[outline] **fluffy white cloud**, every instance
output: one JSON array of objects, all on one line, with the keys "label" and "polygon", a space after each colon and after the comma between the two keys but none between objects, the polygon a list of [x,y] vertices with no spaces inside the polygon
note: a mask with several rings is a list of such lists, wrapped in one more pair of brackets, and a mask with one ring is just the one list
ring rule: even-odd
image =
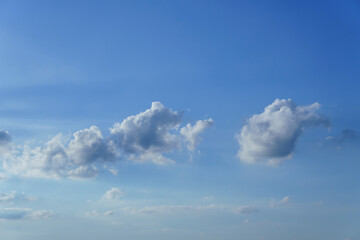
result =
[{"label": "fluffy white cloud", "polygon": [[187,146],[190,151],[193,151],[198,143],[199,143],[201,139],[199,136],[200,132],[201,133],[213,125],[213,120],[210,118],[206,120],[199,120],[194,124],[196,125],[191,125],[190,123],[180,129],[180,133],[185,137],[185,141],[187,142]]},{"label": "fluffy white cloud", "polygon": [[120,123],[115,123],[113,127],[109,130],[117,146],[126,153],[135,154],[164,153],[168,152],[179,146],[180,142],[178,136],[170,132],[179,126],[182,114],[165,107],[159,102],[153,102],[151,108],[134,116],[130,116]]},{"label": "fluffy white cloud", "polygon": [[118,188],[114,187],[112,188],[106,192],[103,196],[104,199],[111,200],[118,199],[126,194],[124,193],[126,192],[124,192]]},{"label": "fluffy white cloud", "polygon": [[[180,148],[184,140],[189,143],[188,148],[193,150],[199,139],[199,134],[212,124],[212,119],[197,122],[194,126],[188,125],[181,130],[185,138],[180,133],[179,128],[182,114],[165,107],[159,102],[153,102],[151,108],[134,116],[130,116],[120,123],[115,123],[111,129],[109,137],[104,137],[99,128],[95,126],[78,131],[74,133],[71,139],[65,139],[59,134],[43,145],[37,147],[21,146],[16,146],[12,144],[10,135],[5,131],[0,131],[0,151],[2,146],[12,146],[6,150],[6,155],[2,151],[3,168],[7,174],[25,177],[48,178],[72,178],[76,179],[85,178],[95,178],[98,174],[98,168],[102,166],[106,166],[105,162],[118,160],[121,153],[127,159],[142,162],[150,161],[157,164],[165,164],[174,163],[174,161],[164,156],[163,153],[168,153]],[[117,175],[117,169],[104,167],[109,170],[112,174]]]},{"label": "fluffy white cloud", "polygon": [[3,208],[5,209],[0,209],[0,219],[5,220],[14,220],[29,219],[38,220],[52,217],[53,216],[53,212],[52,211],[44,210],[33,211],[32,209],[26,208]]},{"label": "fluffy white cloud", "polygon": [[3,162],[3,168],[12,174],[28,177],[45,177],[56,178],[66,176],[68,172],[69,162],[66,152],[66,150],[61,140],[61,135],[57,135],[43,146],[41,146],[31,149],[30,147],[26,146],[22,148],[19,146],[10,158]]},{"label": "fluffy white cloud", "polygon": [[266,107],[263,113],[253,115],[242,129],[240,134],[236,135],[238,141],[240,145],[240,149],[237,156],[245,163],[251,163],[264,162],[273,165],[291,157],[297,140],[303,132],[305,127],[322,125],[329,126],[330,124],[329,120],[325,117],[316,113],[320,106],[317,102],[308,106],[298,106],[290,99],[284,99],[282,100],[276,99],[272,104]]},{"label": "fluffy white cloud", "polygon": [[42,146],[31,148],[27,146],[23,147],[19,146],[13,152],[3,163],[3,168],[12,174],[26,177],[49,178],[61,178],[65,177],[72,178],[95,178],[98,174],[97,167],[93,164],[97,161],[109,161],[114,159],[116,155],[116,151],[112,142],[104,139],[99,129],[95,126],[91,126],[90,128],[78,131],[73,134],[73,138],[68,145],[64,144],[63,138],[60,133]]},{"label": "fluffy white cloud", "polygon": [[70,142],[68,146],[67,152],[69,156],[75,164],[82,165],[86,165],[93,162],[98,161],[104,161],[113,160],[116,155],[116,150],[114,145],[112,141],[109,141],[104,138],[99,128],[95,126],[91,126],[90,128],[78,131],[73,134],[73,138]]}]

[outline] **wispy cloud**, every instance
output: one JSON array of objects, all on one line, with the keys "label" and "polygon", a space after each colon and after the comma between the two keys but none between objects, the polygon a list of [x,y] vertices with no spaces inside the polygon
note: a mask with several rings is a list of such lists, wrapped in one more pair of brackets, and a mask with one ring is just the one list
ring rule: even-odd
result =
[{"label": "wispy cloud", "polygon": [[5,209],[0,209],[0,219],[5,220],[12,220],[31,219],[36,220],[45,219],[53,217],[53,212],[48,210],[43,210],[33,211],[32,209],[28,208],[3,208]]},{"label": "wispy cloud", "polygon": [[208,205],[198,205],[194,206],[190,205],[170,205],[152,206],[148,206],[140,208],[136,208],[130,207],[123,208],[123,210],[132,214],[167,214],[179,212],[210,211],[221,211],[236,214],[249,214],[253,213],[258,212],[258,209],[252,206],[247,205],[245,206],[233,206],[217,204],[210,204]]},{"label": "wispy cloud", "polygon": [[36,197],[32,196],[26,196],[25,193],[20,193],[20,194],[15,191],[12,191],[7,193],[5,192],[0,192],[0,204],[14,203],[16,201],[31,201],[36,200]]},{"label": "wispy cloud", "polygon": [[273,198],[270,202],[270,205],[271,207],[282,206],[290,203],[291,199],[290,196],[285,196],[285,197],[278,201],[274,199]]}]

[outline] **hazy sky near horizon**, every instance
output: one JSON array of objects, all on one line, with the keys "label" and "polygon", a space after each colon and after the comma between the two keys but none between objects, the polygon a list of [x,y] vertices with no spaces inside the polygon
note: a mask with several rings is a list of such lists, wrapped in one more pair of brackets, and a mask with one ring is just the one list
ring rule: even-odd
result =
[{"label": "hazy sky near horizon", "polygon": [[219,240],[251,239],[282,240],[295,239],[360,240],[360,186],[359,182],[360,126],[359,96],[360,56],[360,4],[356,1],[51,1],[0,1],[0,238],[13,240],[78,239],[200,239]]}]

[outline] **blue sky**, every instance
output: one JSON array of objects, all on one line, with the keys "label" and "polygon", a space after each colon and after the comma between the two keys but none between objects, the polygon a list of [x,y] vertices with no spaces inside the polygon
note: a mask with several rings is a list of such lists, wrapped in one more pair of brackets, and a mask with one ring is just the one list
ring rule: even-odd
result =
[{"label": "blue sky", "polygon": [[359,239],[360,189],[358,176],[360,132],[359,92],[360,60],[360,4],[354,1],[198,1],[0,1],[0,218],[0,236],[5,239],[27,240],[58,239],[211,239],[272,239],[276,240],[301,239]]}]

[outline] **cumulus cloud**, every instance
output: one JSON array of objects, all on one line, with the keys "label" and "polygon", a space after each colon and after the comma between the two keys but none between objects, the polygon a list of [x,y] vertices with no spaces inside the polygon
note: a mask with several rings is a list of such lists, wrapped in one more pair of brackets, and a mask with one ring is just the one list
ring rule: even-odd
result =
[{"label": "cumulus cloud", "polygon": [[11,145],[6,154],[2,154],[3,166],[5,173],[24,177],[47,178],[71,178],[75,179],[94,178],[99,174],[98,168],[102,166],[113,174],[117,176],[118,170],[114,168],[107,168],[105,163],[118,160],[120,157],[139,162],[152,162],[158,164],[165,164],[174,163],[174,161],[165,156],[165,154],[181,148],[182,144],[186,142],[190,150],[193,150],[199,141],[199,134],[214,123],[211,119],[196,122],[194,126],[188,125],[179,130],[182,115],[183,114],[166,107],[159,102],[153,102],[151,108],[136,115],[128,117],[120,123],[115,123],[110,130],[109,137],[104,137],[98,126],[92,126],[73,133],[72,138],[65,138],[60,134],[51,139],[44,144],[36,147],[24,146],[17,146],[12,144],[10,135],[5,131],[0,131],[0,147]]},{"label": "cumulus cloud", "polygon": [[291,199],[290,196],[285,196],[285,197],[278,201],[277,201],[274,199],[273,198],[270,202],[270,206],[273,207],[285,205],[290,203]]},{"label": "cumulus cloud", "polygon": [[126,192],[124,192],[118,188],[114,187],[112,188],[106,192],[103,196],[104,199],[111,200],[118,199],[126,194],[124,193]]},{"label": "cumulus cloud", "polygon": [[73,134],[74,139],[70,141],[67,151],[68,154],[74,163],[80,165],[86,165],[94,162],[98,160],[105,161],[112,160],[116,157],[116,152],[115,147],[112,141],[109,141],[104,138],[99,128],[95,126],[91,126],[90,128],[78,131]]},{"label": "cumulus cloud", "polygon": [[196,125],[191,125],[190,123],[180,129],[180,133],[185,137],[185,141],[187,142],[187,147],[190,151],[194,151],[195,147],[199,143],[201,139],[198,135],[213,125],[213,120],[210,118],[206,120],[199,120],[194,124]]},{"label": "cumulus cloud", "polygon": [[31,148],[27,146],[17,148],[10,157],[3,161],[3,168],[12,174],[27,177],[54,178],[62,178],[64,177],[82,179],[80,178],[93,178],[97,176],[98,172],[97,167],[93,164],[97,161],[110,161],[114,159],[116,155],[116,151],[112,142],[103,138],[102,134],[96,126],[92,126],[86,129],[75,132],[70,142],[66,145],[64,140],[61,134],[56,136],[42,146]]},{"label": "cumulus cloud", "polygon": [[305,127],[322,125],[327,127],[330,126],[330,122],[328,118],[317,113],[316,113],[320,107],[320,104],[316,103],[306,106],[298,106],[290,99],[276,99],[272,104],[266,107],[263,113],[253,115],[247,122],[240,132],[236,137],[240,146],[240,149],[238,153],[240,160],[246,163],[255,163],[262,162],[273,165],[291,157],[295,147],[296,142],[303,132]]},{"label": "cumulus cloud", "polygon": [[30,219],[37,220],[49,218],[53,216],[53,212],[48,210],[43,210],[33,211],[32,209],[28,208],[3,208],[5,209],[0,209],[0,219],[5,220],[13,220]]},{"label": "cumulus cloud", "polygon": [[153,155],[168,152],[179,146],[180,140],[178,136],[170,131],[175,130],[179,126],[182,114],[165,107],[159,102],[153,102],[151,108],[134,116],[130,116],[120,123],[115,123],[113,127],[110,130],[112,137],[117,146],[125,152],[131,154],[138,154],[142,155],[151,154]]}]

